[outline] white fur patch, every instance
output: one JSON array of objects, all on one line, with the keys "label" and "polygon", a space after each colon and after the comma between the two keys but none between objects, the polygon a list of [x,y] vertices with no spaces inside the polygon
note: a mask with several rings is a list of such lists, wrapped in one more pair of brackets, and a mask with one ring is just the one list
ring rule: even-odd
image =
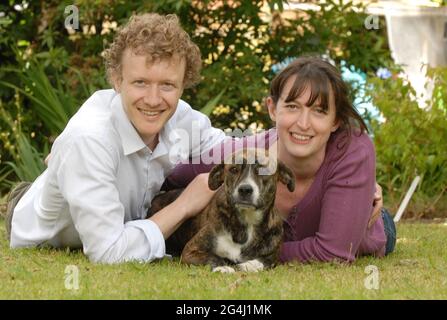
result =
[{"label": "white fur patch", "polygon": [[237,266],[239,270],[246,272],[257,272],[264,269],[264,264],[258,260],[256,259],[252,260],[250,260],[243,263],[238,264]]},{"label": "white fur patch", "polygon": [[214,268],[213,267],[212,272],[229,273],[235,273],[236,271],[235,269],[229,266],[219,266]]},{"label": "white fur patch", "polygon": [[253,237],[253,229],[251,226],[248,230],[248,237],[247,241],[243,244],[234,243],[231,234],[225,232],[218,235],[216,239],[217,242],[216,247],[216,253],[221,257],[227,258],[235,262],[241,261],[241,252],[242,248],[251,242]]},{"label": "white fur patch", "polygon": [[252,167],[250,167],[248,176],[247,177],[242,183],[245,183],[249,185],[253,188],[253,202],[256,206],[257,205],[259,200],[260,194],[260,190],[258,185],[254,178],[255,172],[254,172]]},{"label": "white fur patch", "polygon": [[260,190],[258,185],[254,178],[255,174],[252,167],[250,167],[247,175],[244,179],[240,181],[238,185],[234,188],[233,195],[234,198],[238,198],[238,190],[241,185],[247,185],[251,186],[253,190],[252,197],[252,204],[257,205],[259,200],[260,194]]}]

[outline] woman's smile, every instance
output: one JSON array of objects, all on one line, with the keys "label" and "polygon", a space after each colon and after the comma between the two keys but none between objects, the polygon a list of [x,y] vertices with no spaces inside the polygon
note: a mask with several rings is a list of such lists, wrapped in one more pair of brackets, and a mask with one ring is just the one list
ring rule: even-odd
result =
[{"label": "woman's smile", "polygon": [[290,139],[293,143],[302,145],[306,145],[311,143],[311,139],[314,137],[310,135],[301,134],[293,132],[290,132]]}]

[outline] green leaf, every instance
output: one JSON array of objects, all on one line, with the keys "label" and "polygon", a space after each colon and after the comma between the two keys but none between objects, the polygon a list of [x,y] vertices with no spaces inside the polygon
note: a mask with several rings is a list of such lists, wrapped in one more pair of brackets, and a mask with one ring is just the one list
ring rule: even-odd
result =
[{"label": "green leaf", "polygon": [[219,102],[221,98],[227,89],[225,88],[215,97],[206,104],[206,105],[199,111],[206,115],[208,116],[211,115],[212,112]]}]

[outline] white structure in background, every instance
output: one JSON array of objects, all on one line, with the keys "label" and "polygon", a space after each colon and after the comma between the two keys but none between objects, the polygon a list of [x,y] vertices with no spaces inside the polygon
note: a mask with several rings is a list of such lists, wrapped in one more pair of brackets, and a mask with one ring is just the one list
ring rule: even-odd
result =
[{"label": "white structure in background", "polygon": [[[373,1],[369,0],[354,0],[354,2],[363,2],[367,7],[367,13],[373,16],[384,16],[386,20],[388,40],[394,61],[403,66],[405,75],[415,89],[420,107],[426,106],[425,101],[431,98],[431,87],[425,88],[427,82],[426,73],[428,64],[430,67],[447,66],[447,7],[441,7],[436,2],[428,0],[402,0],[398,1],[384,0]],[[315,4],[291,0],[285,7],[286,10],[320,10]],[[376,29],[377,19],[368,19],[367,23]],[[379,24],[378,28],[384,27]]]},{"label": "white structure in background", "polygon": [[388,38],[389,45],[395,62],[402,65],[405,73],[417,94],[418,102],[421,107],[426,107],[425,101],[430,99],[432,89],[430,85],[426,88],[427,79],[426,76],[427,66],[434,67],[443,66],[447,66],[447,7],[438,7],[436,3],[429,1],[385,1],[381,0],[368,6],[368,13],[375,15],[384,15],[386,19]]}]

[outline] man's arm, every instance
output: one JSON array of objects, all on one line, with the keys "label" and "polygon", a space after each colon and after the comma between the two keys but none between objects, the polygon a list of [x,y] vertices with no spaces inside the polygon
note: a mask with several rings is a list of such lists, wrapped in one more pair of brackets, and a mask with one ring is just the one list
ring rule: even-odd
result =
[{"label": "man's arm", "polygon": [[[124,222],[125,211],[117,187],[117,179],[116,175],[119,158],[118,152],[108,147],[97,137],[77,137],[75,142],[68,149],[59,151],[63,158],[57,170],[57,182],[63,196],[68,203],[70,213],[83,245],[84,252],[92,262],[113,263],[131,260],[150,261],[157,258],[162,258],[165,253],[165,248],[163,235],[156,223],[150,220],[139,220]],[[58,153],[51,156],[57,157]]]},{"label": "man's arm", "polygon": [[207,173],[197,175],[193,180],[176,200],[149,218],[157,224],[163,234],[164,238],[166,239],[187,219],[193,216],[204,209],[205,207],[210,201],[215,192],[210,190],[208,186],[208,173]]}]

